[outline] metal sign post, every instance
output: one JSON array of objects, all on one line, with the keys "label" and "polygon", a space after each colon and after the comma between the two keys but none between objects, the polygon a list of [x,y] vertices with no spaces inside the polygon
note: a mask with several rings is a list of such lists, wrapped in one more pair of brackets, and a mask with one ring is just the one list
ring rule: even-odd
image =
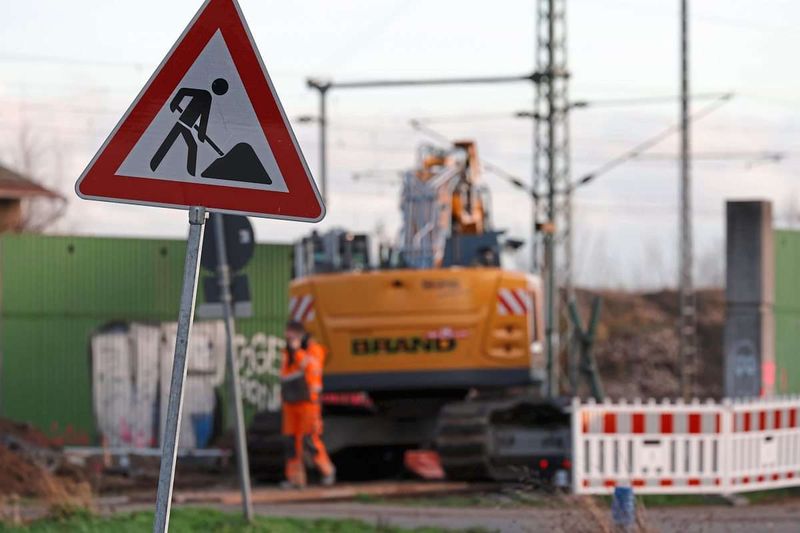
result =
[{"label": "metal sign post", "polygon": [[177,454],[178,437],[181,419],[184,391],[183,387],[187,372],[187,355],[190,333],[193,321],[198,276],[206,212],[205,207],[189,207],[189,230],[177,330],[176,341],[161,457],[156,507],[153,529],[154,533],[165,533],[168,529]]},{"label": "metal sign post", "polygon": [[[78,180],[74,188],[80,198],[159,207],[189,208],[190,226],[174,358],[159,476],[154,532],[167,532],[175,470],[189,335],[193,319],[206,209],[275,219],[317,222],[324,218],[326,210],[237,0],[206,0]],[[232,348],[233,326],[230,309],[230,272],[226,265],[228,351],[237,424],[237,447],[246,517],[250,517],[248,466],[242,425],[241,396]],[[210,140],[206,127],[215,140],[227,139],[226,152]],[[229,124],[237,124],[235,136],[215,137],[227,131]],[[183,154],[187,160],[176,163]]]},{"label": "metal sign post", "polygon": [[233,404],[233,411],[235,426],[235,437],[237,464],[242,498],[242,505],[243,513],[247,521],[251,521],[253,514],[251,498],[251,488],[249,472],[249,464],[244,424],[244,419],[238,366],[233,347],[233,338],[235,334],[232,306],[232,298],[230,284],[230,272],[227,255],[224,224],[224,218],[222,214],[214,214],[212,218],[215,235],[217,258],[217,265],[226,335],[226,352],[230,381],[230,399]]}]

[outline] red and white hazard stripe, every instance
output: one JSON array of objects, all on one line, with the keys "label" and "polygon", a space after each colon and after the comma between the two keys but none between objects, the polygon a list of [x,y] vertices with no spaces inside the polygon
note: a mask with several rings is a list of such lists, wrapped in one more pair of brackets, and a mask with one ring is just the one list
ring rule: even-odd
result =
[{"label": "red and white hazard stripe", "polygon": [[308,294],[298,297],[291,297],[289,303],[289,315],[292,321],[307,322],[314,320],[315,316],[314,305],[314,299],[312,295]]},{"label": "red and white hazard stripe", "polygon": [[648,410],[645,405],[641,410],[630,408],[620,411],[613,408],[607,409],[600,408],[594,409],[585,409],[581,411],[581,429],[583,434],[594,435],[670,435],[677,434],[686,435],[719,434],[721,430],[721,424],[722,416],[720,410],[699,408],[696,412],[684,408],[671,412],[662,409]]},{"label": "red and white hazard stripe", "polygon": [[531,312],[533,303],[531,292],[523,288],[502,288],[498,291],[497,300],[497,313],[502,316],[511,315],[526,315]]}]

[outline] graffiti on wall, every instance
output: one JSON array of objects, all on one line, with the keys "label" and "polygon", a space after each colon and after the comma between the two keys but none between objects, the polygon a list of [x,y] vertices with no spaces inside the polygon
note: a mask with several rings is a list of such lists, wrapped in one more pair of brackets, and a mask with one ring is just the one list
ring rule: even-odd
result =
[{"label": "graffiti on wall", "polygon": [[158,327],[142,324],[116,324],[93,335],[91,341],[93,406],[101,442],[108,446],[129,446],[138,448],[154,446],[156,441],[156,413],[154,408],[158,386],[158,347],[160,332]]},{"label": "graffiti on wall", "polygon": [[[131,323],[118,323],[95,332],[91,339],[93,403],[98,432],[104,445],[114,447],[149,448],[158,446],[166,415],[175,341],[176,323],[149,324]],[[202,448],[208,446],[215,430],[216,413],[219,408],[218,389],[225,381],[225,335],[223,321],[204,321],[195,323],[190,340],[187,364],[187,377],[184,388],[184,403],[179,442],[182,449]],[[248,337],[240,334],[234,338],[234,346],[241,379],[242,396],[245,403],[258,410],[278,410],[280,406],[279,374],[284,340],[261,332]]]},{"label": "graffiti on wall", "polygon": [[735,341],[727,354],[732,374],[732,390],[736,396],[745,396],[755,397],[759,395],[761,389],[759,371],[759,355],[755,343],[746,337]]},{"label": "graffiti on wall", "polygon": [[235,346],[240,374],[243,400],[258,410],[264,410],[277,411],[280,407],[280,378],[281,355],[286,342],[281,338],[256,332],[249,340],[242,335],[237,335],[235,339]]},{"label": "graffiti on wall", "polygon": [[[112,447],[148,448],[158,446],[166,412],[174,351],[176,323],[151,324],[120,323],[96,332],[91,339],[93,405],[98,432],[104,445]],[[201,448],[208,445],[213,431],[214,413],[217,403],[215,389],[224,381],[224,325],[221,321],[196,323],[193,329],[188,351],[183,413],[179,439],[181,448]]]}]

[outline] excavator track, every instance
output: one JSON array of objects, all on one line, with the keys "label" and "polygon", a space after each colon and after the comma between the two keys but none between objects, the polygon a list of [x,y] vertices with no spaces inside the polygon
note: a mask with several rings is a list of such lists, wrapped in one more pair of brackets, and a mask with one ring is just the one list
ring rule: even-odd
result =
[{"label": "excavator track", "polygon": [[471,400],[445,405],[440,412],[435,443],[444,471],[449,479],[463,481],[492,480],[497,481],[526,481],[542,472],[533,472],[542,459],[546,460],[548,475],[552,469],[549,465],[560,463],[569,453],[569,428],[562,410],[547,403],[535,402],[522,398],[505,398],[507,399]]},{"label": "excavator track", "polygon": [[440,413],[436,442],[437,449],[444,469],[449,479],[466,481],[490,479],[494,480],[505,479],[511,472],[504,472],[492,464],[492,435],[491,418],[493,413],[504,406],[505,402],[469,401],[445,405]]}]

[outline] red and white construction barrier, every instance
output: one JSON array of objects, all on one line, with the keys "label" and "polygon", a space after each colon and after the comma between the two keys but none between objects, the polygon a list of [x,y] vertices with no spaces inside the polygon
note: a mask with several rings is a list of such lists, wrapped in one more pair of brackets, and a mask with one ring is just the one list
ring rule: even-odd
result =
[{"label": "red and white construction barrier", "polygon": [[729,455],[728,480],[730,491],[737,492],[800,485],[800,433],[798,413],[800,409],[800,399],[795,397],[766,401],[744,402],[734,402],[728,406],[731,421],[727,454]]},{"label": "red and white construction barrier", "polygon": [[800,432],[798,416],[800,397],[781,399],[761,399],[721,403],[643,402],[600,403],[573,401],[573,487],[577,494],[607,494],[617,485],[629,485],[641,494],[728,493],[766,489],[800,484]]}]

